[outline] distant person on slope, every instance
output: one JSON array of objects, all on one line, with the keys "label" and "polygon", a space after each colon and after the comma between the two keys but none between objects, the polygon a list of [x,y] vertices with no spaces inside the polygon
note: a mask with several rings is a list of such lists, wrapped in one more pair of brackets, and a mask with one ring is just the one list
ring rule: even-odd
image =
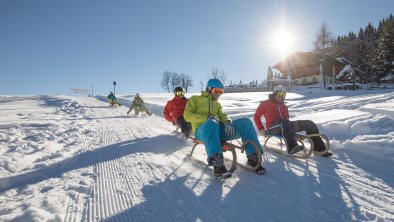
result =
[{"label": "distant person on slope", "polygon": [[175,96],[172,100],[168,101],[166,105],[163,110],[163,114],[165,119],[170,122],[174,125],[179,126],[179,127],[186,138],[190,136],[192,129],[191,130],[191,125],[190,123],[185,121],[183,115],[187,101],[187,98],[184,96],[185,92],[183,88],[181,87],[176,87],[174,91]]},{"label": "distant person on slope", "polygon": [[[296,132],[306,131],[306,135],[315,134],[319,134],[318,128],[314,122],[310,120],[304,120],[290,121],[289,118],[288,107],[284,104],[284,100],[286,96],[286,89],[279,85],[274,88],[272,94],[269,95],[269,99],[261,102],[256,111],[254,115],[254,120],[255,124],[261,135],[265,136],[265,130],[260,117],[264,116],[266,123],[267,131],[272,134],[281,134],[285,140],[287,147],[287,152],[290,154],[294,154],[303,150],[305,146],[299,145],[294,137]],[[311,137],[314,145],[314,151],[320,152],[325,150],[326,148],[322,140],[319,136]],[[330,156],[333,154],[327,151],[321,156]]]},{"label": "distant person on slope", "polygon": [[[242,141],[250,140],[257,144],[262,152],[262,148],[258,140],[255,130],[251,121],[247,118],[243,118],[232,121],[227,114],[222,111],[222,107],[218,100],[218,99],[224,92],[222,82],[218,79],[211,79],[207,82],[206,91],[201,91],[201,95],[190,97],[185,108],[184,115],[186,121],[191,122],[194,135],[196,139],[203,142],[205,146],[208,158],[208,164],[213,166],[215,177],[230,177],[231,175],[224,165],[223,152],[221,148],[221,140],[227,141],[239,138],[242,138]],[[258,164],[258,157],[253,146],[251,144],[247,144],[246,149],[248,164],[254,167]],[[255,172],[261,174],[266,172],[264,168],[260,165]]]},{"label": "distant person on slope", "polygon": [[117,106],[115,105],[121,106],[121,105],[118,101],[113,92],[111,91],[107,98],[108,98],[108,103],[109,101],[110,106]]},{"label": "distant person on slope", "polygon": [[140,112],[144,112],[150,116],[153,114],[145,107],[145,104],[141,97],[139,93],[136,93],[136,96],[135,96],[133,101],[127,113],[128,115],[134,108],[135,114],[136,115],[140,114],[138,113]]}]

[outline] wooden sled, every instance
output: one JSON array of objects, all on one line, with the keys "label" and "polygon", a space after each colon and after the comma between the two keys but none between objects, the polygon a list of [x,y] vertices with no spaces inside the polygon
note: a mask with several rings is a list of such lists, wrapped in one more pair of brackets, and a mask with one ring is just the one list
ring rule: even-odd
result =
[{"label": "wooden sled", "polygon": [[[237,154],[235,149],[239,149],[243,154],[244,152],[247,144],[251,144],[254,147],[258,157],[258,163],[255,167],[247,166],[243,164],[238,163],[240,167],[252,172],[255,172],[262,162],[262,156],[259,147],[252,141],[250,139],[239,145],[234,144],[228,141],[221,141],[221,144],[223,152],[231,152],[232,156],[232,161],[231,166],[229,170],[229,172],[233,172],[237,169]],[[189,156],[192,156],[193,153],[196,147],[196,146],[201,144],[204,145],[204,143],[194,138],[190,138],[193,140],[194,144],[190,153]]]},{"label": "wooden sled", "polygon": [[[330,143],[328,137],[323,134],[312,134],[308,135],[296,134],[295,139],[304,146],[304,150],[299,152],[292,155],[291,156],[298,159],[306,159],[310,157],[313,152],[316,155],[320,155],[324,154],[329,151],[330,147]],[[287,153],[287,147],[281,134],[272,134],[266,133],[265,138],[264,147],[277,153],[291,155]],[[323,141],[326,149],[322,151],[318,152],[319,151],[314,151],[314,146],[311,137],[315,137],[316,136],[320,136]],[[279,146],[273,146],[272,145],[268,146],[268,142],[271,138],[271,142],[275,142],[275,139]]]}]

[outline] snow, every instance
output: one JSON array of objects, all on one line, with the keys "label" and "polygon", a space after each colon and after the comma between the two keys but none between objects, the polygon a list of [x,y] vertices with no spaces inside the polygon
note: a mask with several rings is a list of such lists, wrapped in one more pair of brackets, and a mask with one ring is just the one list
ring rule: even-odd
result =
[{"label": "snow", "polygon": [[[257,175],[240,168],[236,170],[234,177],[221,182],[214,179],[211,168],[205,166],[206,155],[202,145],[198,145],[192,158],[187,157],[194,143],[174,131],[174,127],[163,119],[161,112],[171,94],[144,94],[140,95],[155,115],[125,115],[134,95],[118,96],[123,106],[118,108],[109,108],[105,96],[90,97],[71,97],[60,95],[32,96],[0,96],[0,221],[295,221],[394,221],[394,173],[392,169],[394,158],[394,90],[323,91],[319,89],[297,89],[288,93],[286,100],[292,119],[309,119],[316,122],[321,132],[329,138],[334,156],[330,158],[314,156],[306,160],[297,160],[290,157],[266,151],[263,157],[263,164],[269,173],[265,175]],[[220,99],[225,111],[234,119],[242,117],[252,118],[259,102],[267,98],[268,92],[224,94]],[[239,162],[245,163],[244,154],[238,153]]]},{"label": "snow", "polygon": [[352,66],[349,64],[347,64],[339,73],[336,77],[336,79],[339,79],[343,76],[352,72]]}]

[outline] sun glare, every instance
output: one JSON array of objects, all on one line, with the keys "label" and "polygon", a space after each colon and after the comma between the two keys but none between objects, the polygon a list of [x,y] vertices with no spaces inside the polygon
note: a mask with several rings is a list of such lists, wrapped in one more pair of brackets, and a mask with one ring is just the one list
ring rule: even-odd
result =
[{"label": "sun glare", "polygon": [[294,50],[294,35],[291,33],[283,30],[279,30],[273,33],[273,37],[271,41],[271,45],[273,49],[277,53],[281,55],[282,57],[286,56]]}]

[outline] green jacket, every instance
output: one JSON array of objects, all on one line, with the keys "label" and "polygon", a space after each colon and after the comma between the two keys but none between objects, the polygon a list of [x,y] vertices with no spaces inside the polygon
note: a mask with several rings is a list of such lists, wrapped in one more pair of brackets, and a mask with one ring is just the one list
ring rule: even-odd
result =
[{"label": "green jacket", "polygon": [[130,111],[131,110],[134,108],[139,107],[137,108],[141,108],[145,107],[145,105],[144,101],[140,98],[134,98],[134,99],[130,107]]},{"label": "green jacket", "polygon": [[200,96],[193,96],[189,98],[184,111],[184,117],[186,121],[191,123],[194,133],[198,127],[208,119],[208,116],[214,116],[218,118],[221,122],[226,123],[227,121],[231,121],[226,113],[223,114],[222,107],[218,101],[214,101],[208,92],[202,91]]}]

